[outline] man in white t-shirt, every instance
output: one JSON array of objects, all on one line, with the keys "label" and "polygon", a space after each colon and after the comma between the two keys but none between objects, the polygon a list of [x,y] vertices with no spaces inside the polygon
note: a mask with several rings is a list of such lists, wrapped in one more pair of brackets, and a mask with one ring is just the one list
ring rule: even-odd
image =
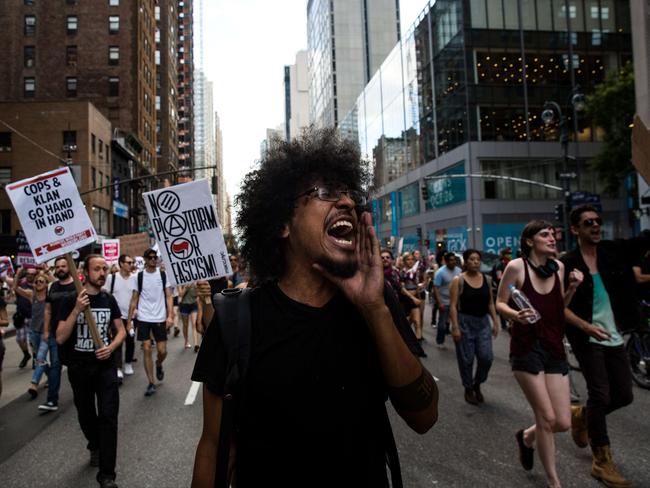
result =
[{"label": "man in white t-shirt", "polygon": [[161,382],[165,376],[162,365],[167,353],[166,346],[168,329],[174,325],[172,294],[164,273],[157,269],[157,252],[153,249],[149,249],[144,252],[145,264],[145,269],[137,273],[136,280],[129,309],[127,329],[133,328],[134,315],[137,310],[136,328],[137,332],[137,339],[143,343],[144,359],[144,365],[149,383],[144,396],[152,396],[156,390],[153,372],[152,349],[152,339],[155,340],[157,350],[156,363],[156,378]]},{"label": "man in white t-shirt", "polygon": [[[126,254],[121,254],[118,259],[119,268],[119,272],[111,274],[107,279],[103,288],[116,299],[121,313],[121,318],[125,324],[128,322],[129,314],[129,308],[133,293],[136,288],[136,277],[133,273],[135,266],[135,262],[133,258]],[[115,354],[117,366],[117,374],[120,382],[122,381],[124,375],[132,375],[134,371],[132,366],[132,362],[134,357],[134,335],[132,325],[127,331],[125,342],[124,367],[122,370],[123,361],[122,344],[116,349]]]}]

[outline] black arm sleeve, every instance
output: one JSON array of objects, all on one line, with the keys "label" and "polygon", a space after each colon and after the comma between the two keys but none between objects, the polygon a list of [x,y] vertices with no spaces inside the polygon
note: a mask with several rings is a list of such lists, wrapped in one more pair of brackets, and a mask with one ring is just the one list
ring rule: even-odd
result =
[{"label": "black arm sleeve", "polygon": [[205,333],[195,364],[191,379],[195,381],[204,383],[210,392],[220,396],[223,394],[227,367],[226,360],[226,353],[222,337],[219,323],[216,311],[212,320]]}]

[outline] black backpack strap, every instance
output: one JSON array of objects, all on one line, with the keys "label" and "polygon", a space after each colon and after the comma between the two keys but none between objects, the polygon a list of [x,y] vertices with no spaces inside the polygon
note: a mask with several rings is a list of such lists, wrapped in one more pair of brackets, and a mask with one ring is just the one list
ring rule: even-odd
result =
[{"label": "black backpack strap", "polygon": [[114,272],[112,273],[111,274],[111,279],[112,279],[110,287],[110,293],[112,296],[114,292],[115,282],[116,276],[115,275],[116,273]]},{"label": "black backpack strap", "polygon": [[226,289],[213,297],[214,306],[219,315],[219,323],[227,357],[227,366],[223,397],[219,439],[218,443],[215,479],[215,487],[228,487],[229,478],[228,467],[229,469],[230,447],[233,437],[236,410],[242,401],[243,387],[242,383],[246,373],[250,356],[250,345],[251,323],[249,289]]},{"label": "black backpack strap", "polygon": [[162,282],[163,293],[165,293],[166,281],[166,275],[165,271],[160,270],[162,271],[160,271]]},{"label": "black backpack strap", "polygon": [[384,404],[382,418],[382,426],[386,459],[386,463],[389,467],[391,479],[391,488],[403,488],[403,484],[401,475],[401,471],[398,453],[389,418]]},{"label": "black backpack strap", "polygon": [[139,271],[137,275],[137,288],[139,295],[141,295],[143,286],[143,271]]}]

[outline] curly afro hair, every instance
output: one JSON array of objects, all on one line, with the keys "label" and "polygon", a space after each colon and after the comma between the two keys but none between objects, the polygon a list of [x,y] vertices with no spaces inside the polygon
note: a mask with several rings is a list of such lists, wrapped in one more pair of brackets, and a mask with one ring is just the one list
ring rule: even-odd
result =
[{"label": "curly afro hair", "polygon": [[250,265],[251,274],[257,283],[279,279],[283,275],[286,265],[284,257],[284,240],[279,234],[294,215],[296,196],[317,182],[340,185],[351,190],[364,190],[370,181],[370,175],[367,163],[362,162],[356,144],[340,137],[335,128],[316,129],[312,126],[304,130],[299,137],[288,142],[275,140],[255,169],[248,173],[242,181],[242,191],[234,198],[238,210],[236,220],[242,242],[241,253]]}]

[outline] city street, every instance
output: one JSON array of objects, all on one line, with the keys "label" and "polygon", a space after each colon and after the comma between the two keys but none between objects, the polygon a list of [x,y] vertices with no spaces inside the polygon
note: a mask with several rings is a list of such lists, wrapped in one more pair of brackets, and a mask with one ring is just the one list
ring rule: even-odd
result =
[{"label": "city street", "polygon": [[[465,403],[450,339],[445,350],[439,350],[433,346],[435,331],[427,324],[425,333],[427,357],[424,362],[437,379],[440,392],[440,420],[427,434],[420,436],[408,430],[400,419],[393,415],[393,423],[401,460],[405,487],[545,487],[543,471],[537,457],[532,472],[524,472],[518,462],[513,432],[531,423],[532,414],[513,378],[507,360],[508,334],[500,334],[495,343],[495,359],[488,382],[482,389],[487,402],[479,408]],[[117,480],[120,487],[189,487],[196,443],[200,434],[202,413],[200,390],[194,402],[192,383],[189,377],[196,356],[193,351],[184,349],[181,337],[170,340],[165,379],[155,396],[148,398],[143,396],[146,385],[141,356],[136,364],[136,375],[126,378],[121,393]],[[42,389],[37,399],[30,401],[26,393],[31,370],[16,368],[20,358],[15,340],[11,337],[5,340],[7,348],[3,374],[4,391],[0,404],[0,478],[3,488],[42,487],[94,487],[95,469],[88,466],[88,452],[77,422],[67,375],[63,374],[60,408],[57,413],[39,414],[36,406],[46,398]],[[647,440],[650,429],[650,392],[634,387],[635,399],[633,405],[609,416],[613,454],[622,471],[637,487],[650,486],[650,451]],[[568,432],[556,435],[559,473],[564,487],[602,486],[589,476],[591,458],[589,449],[576,449]],[[577,385],[584,399],[584,381],[576,374]],[[428,308],[424,323],[430,323]]]}]

